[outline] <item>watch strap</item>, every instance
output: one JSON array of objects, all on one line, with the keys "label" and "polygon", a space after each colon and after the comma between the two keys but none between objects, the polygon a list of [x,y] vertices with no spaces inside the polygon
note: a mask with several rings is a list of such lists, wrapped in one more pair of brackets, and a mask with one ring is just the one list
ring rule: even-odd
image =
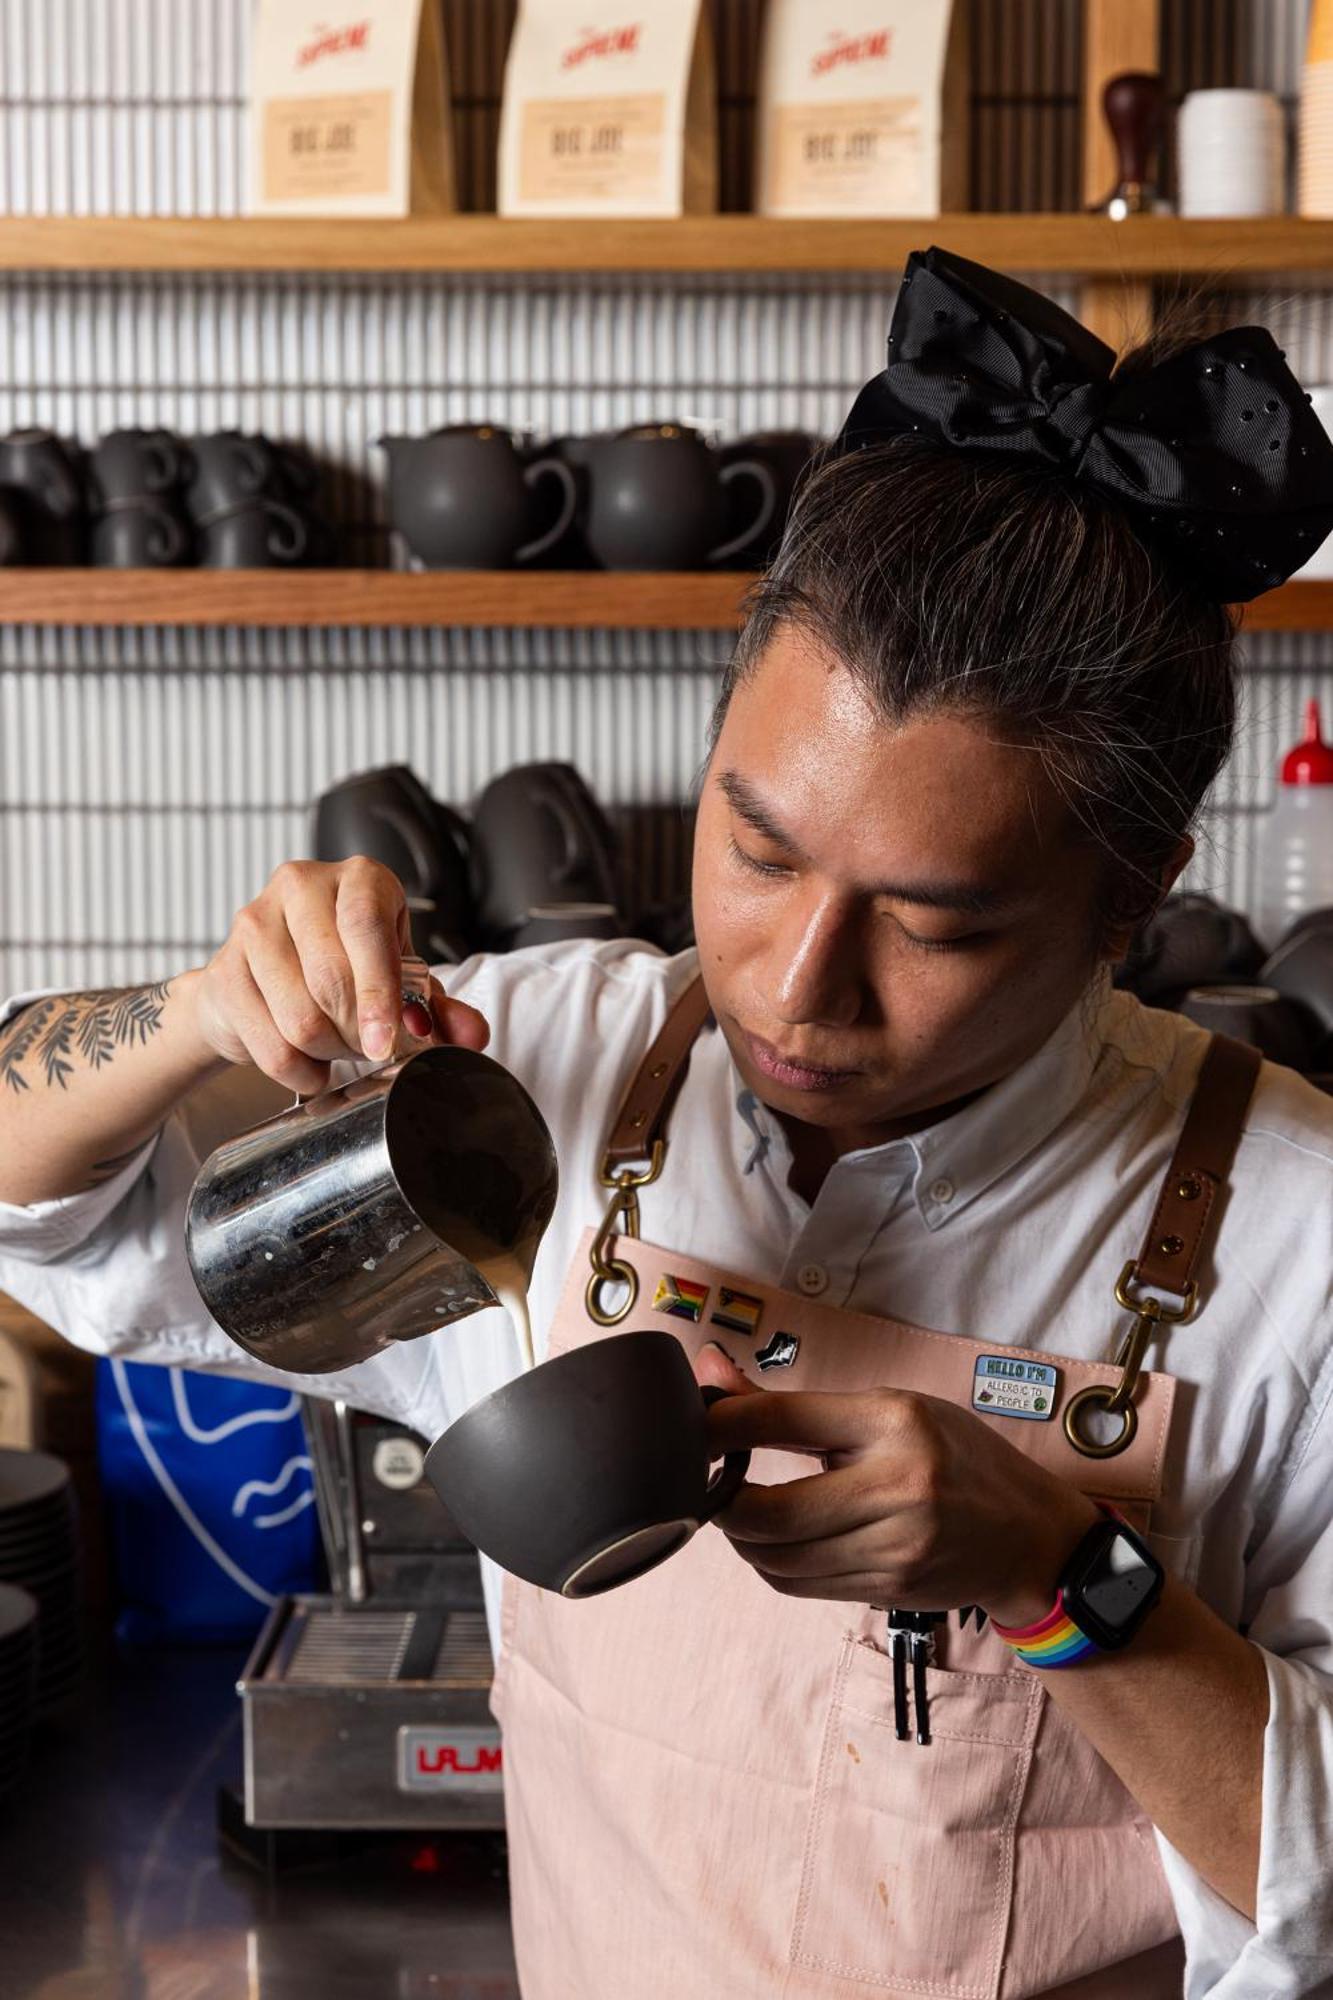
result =
[{"label": "watch strap", "polygon": [[1027,1665],[1045,1669],[1070,1666],[1098,1652],[1096,1644],[1073,1620],[1065,1605],[1063,1589],[1058,1589],[1053,1609],[1034,1624],[1017,1628],[1002,1626],[992,1619],[993,1629]]},{"label": "watch strap", "polygon": [[[1102,1533],[1104,1524],[1095,1522],[1072,1552],[1057,1590],[1053,1607],[1042,1619],[1024,1627],[1006,1627],[991,1619],[993,1630],[1028,1665],[1043,1669],[1069,1666],[1105,1651],[1082,1627],[1066,1601],[1065,1578],[1077,1565],[1089,1537]],[[1106,1519],[1139,1546],[1144,1547],[1139,1536],[1115,1507],[1100,1499],[1095,1502]],[[1141,1615],[1145,1617],[1156,1597],[1141,1607]],[[1137,1624],[1126,1633],[1126,1639],[1132,1636]],[[1144,1552],[1155,1562],[1147,1548]]]}]

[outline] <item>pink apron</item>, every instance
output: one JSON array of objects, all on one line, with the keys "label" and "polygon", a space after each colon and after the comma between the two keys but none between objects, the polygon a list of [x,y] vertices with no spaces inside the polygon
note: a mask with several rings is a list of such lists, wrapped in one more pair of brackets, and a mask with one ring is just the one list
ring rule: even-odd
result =
[{"label": "pink apron", "polygon": [[[703,1531],[662,1567],[598,1598],[573,1603],[508,1577],[493,1706],[503,1729],[515,1941],[524,2000],[866,2000],[1015,2000],[1040,1993],[1068,2000],[1162,2000],[1181,1991],[1183,1950],[1150,1824],[1118,1779],[998,1637],[949,1618],[927,1678],[931,1743],[896,1739],[883,1609],[778,1596],[737,1557],[721,1533]],[[988,1354],[1059,1371],[1052,1420],[1005,1422],[1011,1440],[1091,1494],[1112,1500],[1142,1526],[1162,1489],[1174,1383],[1121,1352],[1125,1368],[981,1343],[819,1303],[606,1229],[586,1235],[552,1328],[552,1354],[602,1336],[587,1307],[589,1258],[609,1256],[638,1277],[637,1325],[666,1277],[682,1304],[668,1324],[690,1354],[716,1337],[753,1372],[757,1354],[794,1357],[761,1379],[782,1388],[850,1391],[882,1383],[975,1405],[978,1361]],[[1222,1089],[1199,1089],[1139,1263],[1139,1279],[1157,1285],[1164,1256],[1189,1285],[1241,1125],[1255,1066],[1242,1051]],[[608,1170],[651,1157],[706,1006],[697,987],[683,998],[637,1075],[608,1151]],[[1080,1390],[1108,1397],[1134,1369],[1131,1438],[1114,1456],[1086,1457],[1069,1438],[1062,1414]],[[749,1478],[773,1484],[809,1472],[808,1460],[756,1452]]]}]

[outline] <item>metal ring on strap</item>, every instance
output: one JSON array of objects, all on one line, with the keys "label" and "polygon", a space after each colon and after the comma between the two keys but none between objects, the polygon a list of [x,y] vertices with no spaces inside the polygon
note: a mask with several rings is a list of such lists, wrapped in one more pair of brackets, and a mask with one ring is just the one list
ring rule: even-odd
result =
[{"label": "metal ring on strap", "polygon": [[[613,1327],[626,1318],[635,1305],[639,1290],[639,1277],[634,1267],[622,1260],[611,1258],[602,1261],[600,1268],[593,1268],[585,1292],[585,1304],[588,1315],[600,1327]],[[601,1286],[611,1283],[621,1283],[627,1287],[626,1298],[615,1311],[608,1311],[601,1305],[600,1296]]]},{"label": "metal ring on strap", "polygon": [[1091,1458],[1104,1459],[1117,1455],[1131,1443],[1136,1433],[1138,1420],[1136,1406],[1132,1403],[1127,1403],[1120,1412],[1122,1427],[1117,1436],[1107,1443],[1099,1442],[1084,1436],[1079,1420],[1082,1411],[1091,1407],[1110,1408],[1118,1392],[1115,1386],[1107,1384],[1093,1384],[1077,1392],[1066,1405],[1063,1418],[1065,1433],[1072,1446],[1082,1454]]}]

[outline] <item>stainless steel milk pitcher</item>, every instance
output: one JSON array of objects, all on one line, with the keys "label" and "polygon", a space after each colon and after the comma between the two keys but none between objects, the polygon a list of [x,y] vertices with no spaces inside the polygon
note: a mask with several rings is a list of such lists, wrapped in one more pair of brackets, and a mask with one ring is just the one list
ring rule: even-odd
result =
[{"label": "stainless steel milk pitcher", "polygon": [[527,1278],[557,1197],[557,1164],[548,1129],[530,1095],[499,1063],[471,1050],[446,1046],[428,1048],[284,1111],[216,1149],[200,1169],[190,1196],[186,1225],[187,1254],[196,1285],[214,1320],[251,1356],[281,1369],[321,1374],[363,1361],[395,1341],[412,1339],[498,1301],[477,1263],[512,1256]]}]

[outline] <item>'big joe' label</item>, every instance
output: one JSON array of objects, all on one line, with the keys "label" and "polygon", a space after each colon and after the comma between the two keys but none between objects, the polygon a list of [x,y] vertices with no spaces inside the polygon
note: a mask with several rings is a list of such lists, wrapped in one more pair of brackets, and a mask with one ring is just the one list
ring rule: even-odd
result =
[{"label": "'big joe' label", "polygon": [[812,199],[854,212],[879,201],[909,211],[923,199],[923,155],[920,99],[905,97],[778,105],[773,107],[764,205],[778,209]]},{"label": "'big joe' label", "polygon": [[635,94],[530,100],[523,107],[519,192],[523,201],[584,201],[611,196],[627,200],[652,198],[659,186],[667,99],[662,91]]},{"label": "'big joe' label", "polygon": [[380,196],[390,192],[393,93],[386,90],[324,97],[304,96],[270,100],[264,107],[263,196],[268,203],[349,195]]}]

